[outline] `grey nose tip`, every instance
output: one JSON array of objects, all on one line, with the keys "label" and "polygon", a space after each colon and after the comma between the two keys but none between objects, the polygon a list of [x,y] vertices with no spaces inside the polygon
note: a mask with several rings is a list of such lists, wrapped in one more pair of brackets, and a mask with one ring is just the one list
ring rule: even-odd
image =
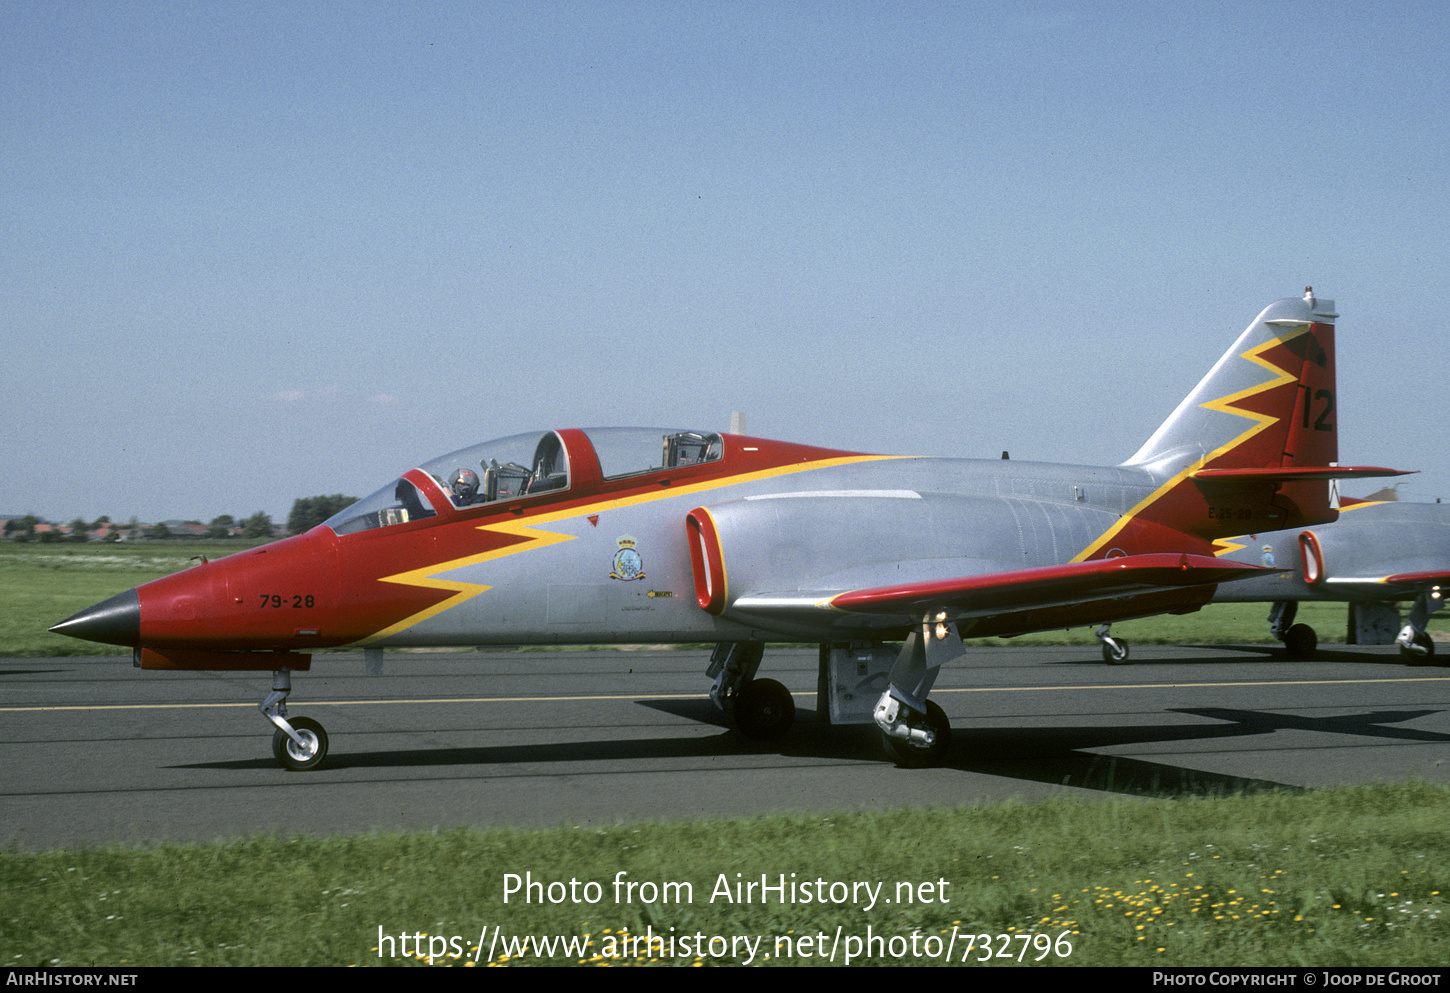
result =
[{"label": "grey nose tip", "polygon": [[96,604],[51,627],[51,632],[90,641],[121,646],[136,647],[140,639],[140,609],[138,592],[133,589]]}]

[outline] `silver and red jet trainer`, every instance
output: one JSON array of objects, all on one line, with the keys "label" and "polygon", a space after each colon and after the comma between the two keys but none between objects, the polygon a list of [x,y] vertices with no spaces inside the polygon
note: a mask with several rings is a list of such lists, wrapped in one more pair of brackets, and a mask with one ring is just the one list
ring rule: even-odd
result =
[{"label": "silver and red jet trainer", "polygon": [[[1427,630],[1428,620],[1450,598],[1450,505],[1343,499],[1337,521],[1317,527],[1248,535],[1220,542],[1221,555],[1249,557],[1282,570],[1221,587],[1214,596],[1214,602],[1272,602],[1269,624],[1291,658],[1310,657],[1318,645],[1318,635],[1310,625],[1294,622],[1300,601],[1337,601],[1351,604],[1349,629],[1359,644],[1396,644],[1403,659],[1412,666],[1436,663],[1434,644]],[[1409,614],[1402,626],[1398,602],[1411,601]],[[1450,664],[1446,656],[1440,656],[1439,665]]]},{"label": "silver and red jet trainer", "polygon": [[[905,766],[936,763],[948,748],[950,728],[939,706],[926,699],[941,665],[962,655],[961,635],[1007,635],[1200,609],[1222,583],[1267,573],[1265,565],[1216,557],[1216,538],[1333,522],[1329,479],[1398,474],[1374,467],[1338,467],[1333,303],[1307,292],[1265,308],[1175,411],[1125,464],[1104,467],[860,454],[736,435],[677,429],[563,429],[505,437],[422,464],[308,533],[191,568],[99,603],[51,628],[67,635],[131,648],[141,669],[273,670],[273,690],[261,707],[275,727],[274,754],[285,767],[312,768],[324,761],[328,737],[316,721],[286,716],[291,671],[309,669],[313,650],[346,646],[365,647],[371,668],[386,647],[710,641],[718,644],[709,666],[713,698],[748,736],[780,736],[795,718],[792,696],[777,680],[755,678],[765,641],[822,645],[821,710],[833,723],[877,723],[889,753]],[[1105,654],[1124,649],[1101,628]]]}]

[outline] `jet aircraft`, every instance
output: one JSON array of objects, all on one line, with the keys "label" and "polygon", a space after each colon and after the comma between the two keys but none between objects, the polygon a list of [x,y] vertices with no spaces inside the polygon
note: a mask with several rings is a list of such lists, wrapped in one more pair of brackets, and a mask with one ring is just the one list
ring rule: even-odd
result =
[{"label": "jet aircraft", "polygon": [[1005,635],[1199,610],[1222,584],[1272,571],[1215,555],[1214,540],[1250,531],[1302,528],[1334,521],[1328,479],[1399,474],[1375,467],[1338,467],[1333,303],[1307,291],[1266,307],[1136,454],[1121,465],[1100,467],[863,454],[726,433],[673,429],[560,429],[504,437],[421,464],[307,533],[188,569],[93,605],[50,630],[131,649],[141,669],[273,671],[272,691],[262,703],[279,763],[296,770],[316,767],[327,756],[328,736],[315,720],[287,716],[292,671],[308,671],[315,650],[360,645],[372,670],[387,647],[714,641],[711,696],[748,736],[775,737],[791,727],[795,703],[782,683],[757,677],[765,641],[821,644],[818,709],[833,723],[877,724],[889,755],[905,766],[939,762],[950,744],[950,724],[928,695],[941,665],[964,655],[961,636]]},{"label": "jet aircraft", "polygon": [[[1434,644],[1427,631],[1428,620],[1450,597],[1450,505],[1353,500],[1344,499],[1339,520],[1322,526],[1238,537],[1220,543],[1223,555],[1255,557],[1263,564],[1289,568],[1220,587],[1214,602],[1272,602],[1269,620],[1274,636],[1283,642],[1290,658],[1312,655],[1319,637],[1311,626],[1294,621],[1300,601],[1340,601],[1352,604],[1351,622],[1361,644],[1383,644],[1393,640],[1406,662],[1413,665],[1431,664],[1435,657]],[[1402,627],[1396,601],[1412,600],[1407,622]]]}]

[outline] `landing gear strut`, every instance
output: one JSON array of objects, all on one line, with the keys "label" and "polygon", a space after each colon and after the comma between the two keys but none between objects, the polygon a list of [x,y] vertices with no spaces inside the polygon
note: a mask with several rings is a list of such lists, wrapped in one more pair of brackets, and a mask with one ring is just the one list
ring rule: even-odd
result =
[{"label": "landing gear strut", "polygon": [[1407,664],[1417,666],[1434,664],[1435,644],[1426,630],[1430,616],[1439,605],[1440,590],[1438,586],[1431,591],[1420,593],[1414,602],[1407,623],[1396,639],[1400,654]]},{"label": "landing gear strut", "polygon": [[747,737],[756,740],[776,740],[785,736],[793,724],[795,713],[793,698],[785,686],[776,680],[752,678],[760,665],[764,646],[759,642],[717,643],[706,674],[714,680],[710,692],[711,698],[721,710],[734,716],[737,728]]},{"label": "landing gear strut", "polygon": [[962,656],[965,652],[955,622],[949,620],[945,610],[927,614],[908,636],[890,673],[888,686],[877,702],[872,718],[881,730],[883,746],[887,754],[903,767],[939,766],[950,750],[951,732],[949,721],[939,706],[926,698],[943,663]]},{"label": "landing gear strut", "polygon": [[309,718],[299,718],[291,722],[287,720],[286,700],[291,691],[290,670],[280,669],[273,673],[272,690],[260,706],[261,713],[277,728],[273,737],[273,753],[278,762],[286,768],[301,771],[317,768],[325,759],[328,748],[328,735],[319,723]]}]

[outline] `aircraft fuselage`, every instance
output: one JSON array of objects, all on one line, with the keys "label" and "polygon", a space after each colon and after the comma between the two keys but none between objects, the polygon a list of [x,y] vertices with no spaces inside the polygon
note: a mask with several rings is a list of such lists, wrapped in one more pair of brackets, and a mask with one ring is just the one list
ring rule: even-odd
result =
[{"label": "aircraft fuselage", "polygon": [[[140,587],[140,643],[152,648],[301,652],[348,645],[401,646],[787,640],[811,642],[899,636],[913,621],[908,616],[851,614],[803,604],[796,611],[751,611],[749,595],[851,589],[1016,571],[1071,561],[1155,490],[1156,480],[1145,470],[1017,462],[861,455],[724,435],[722,456],[713,462],[579,484],[475,507],[454,507],[441,480],[417,469],[406,475],[435,514],[338,535],[330,526],[191,569]],[[685,518],[706,507],[715,523],[725,576],[719,612],[703,611]],[[1083,624],[1162,609],[1155,599],[1140,607],[1119,600],[1095,609]],[[594,459],[585,432],[560,432],[572,467]],[[1032,620],[982,619],[1003,634]],[[1102,554],[1156,550],[1111,545]],[[1197,589],[1184,605],[1203,599]]]}]

